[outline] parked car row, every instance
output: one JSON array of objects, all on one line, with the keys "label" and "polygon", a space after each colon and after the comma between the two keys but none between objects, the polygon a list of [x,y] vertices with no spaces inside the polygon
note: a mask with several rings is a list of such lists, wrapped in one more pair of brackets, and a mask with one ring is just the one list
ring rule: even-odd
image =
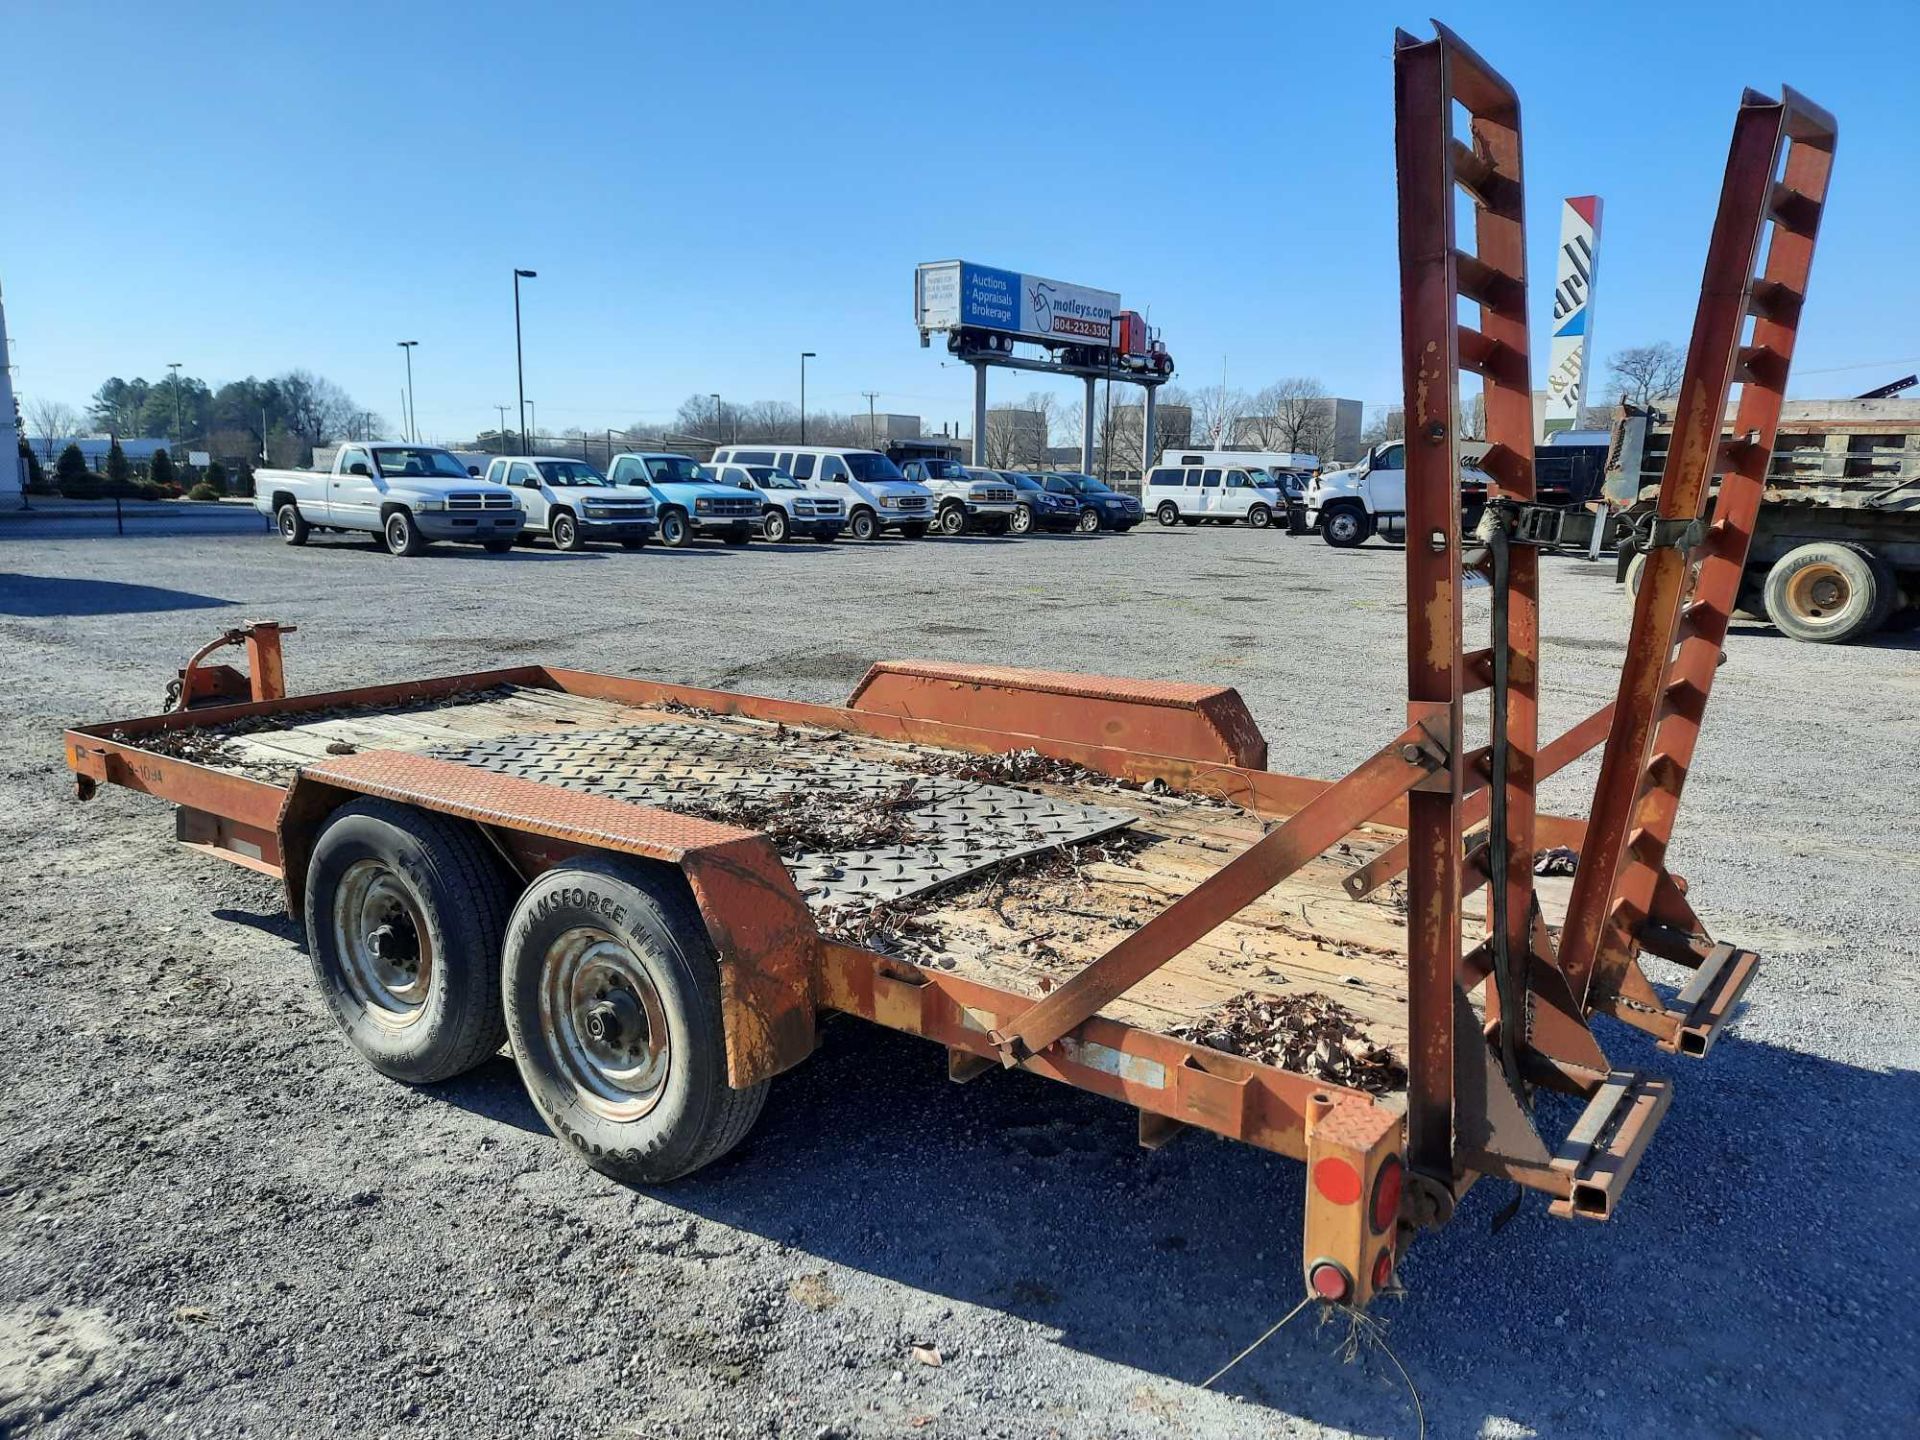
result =
[{"label": "parked car row", "polygon": [[777,445],[722,446],[707,464],[673,452],[630,452],[614,456],[606,474],[581,459],[553,456],[503,456],[492,459],[484,476],[443,449],[415,444],[377,443],[342,445],[330,471],[256,471],[256,504],[289,544],[304,544],[314,531],[361,531],[381,536],[390,552],[412,556],[434,540],[479,544],[496,553],[541,536],[568,552],[600,540],[636,550],[654,539],[673,549],[705,537],[733,545],[803,539],[830,544],[844,533],[869,541],[890,532],[913,540],[929,534],[1027,534],[1036,529],[1125,532],[1144,517],[1140,502],[1086,476],[975,469],[944,458],[911,460],[905,471],[875,450]]}]

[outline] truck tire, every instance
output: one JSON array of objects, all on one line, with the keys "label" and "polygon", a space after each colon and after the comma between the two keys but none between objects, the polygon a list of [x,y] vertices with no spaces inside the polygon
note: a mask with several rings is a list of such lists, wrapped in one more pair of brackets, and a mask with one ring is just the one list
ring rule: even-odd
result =
[{"label": "truck tire", "polygon": [[957,536],[964,534],[967,528],[967,518],[965,508],[955,503],[942,507],[937,517],[936,527],[942,535]]},{"label": "truck tire", "polygon": [[503,539],[493,539],[482,542],[484,550],[490,554],[503,554],[510,553],[515,545],[515,541]]},{"label": "truck tire", "polygon": [[569,552],[576,552],[586,548],[577,519],[565,509],[556,509],[549,518],[549,535],[556,549]]},{"label": "truck tire", "polygon": [[1326,543],[1335,548],[1354,548],[1364,544],[1373,532],[1372,518],[1357,505],[1347,503],[1330,508],[1323,512],[1321,523],[1322,536]]},{"label": "truck tire", "polygon": [[723,532],[722,537],[723,543],[735,547],[748,545],[752,539],[751,529],[747,526],[734,526]]},{"label": "truck tire", "polygon": [[410,511],[396,506],[383,519],[382,534],[387,549],[395,556],[414,557],[425,551],[427,542],[421,535]]},{"label": "truck tire", "polygon": [[879,533],[877,518],[872,510],[865,507],[857,507],[852,512],[848,528],[853,538],[863,541],[870,541],[876,539]]},{"label": "truck tire", "polygon": [[412,1084],[430,1084],[463,1073],[495,1053],[506,1038],[497,969],[512,895],[497,858],[472,828],[447,817],[380,799],[358,799],[333,814],[315,843],[307,874],[303,915],[315,984],[353,1046],[381,1073]]},{"label": "truck tire", "polygon": [[310,535],[310,527],[299,511],[296,502],[288,500],[281,503],[276,511],[276,525],[279,533],[286,544],[293,546],[306,545]]},{"label": "truck tire", "polygon": [[1882,627],[1896,600],[1891,574],[1876,559],[1858,547],[1840,543],[1820,542],[1798,546],[1775,563],[1766,577],[1764,600],[1767,616],[1780,631],[1793,639],[1815,643],[1843,643],[1868,636]]},{"label": "truck tire", "polygon": [[685,548],[692,540],[692,528],[684,512],[677,509],[667,509],[659,515],[659,534],[662,544],[669,548]]},{"label": "truck tire", "polygon": [[1161,526],[1170,528],[1177,524],[1180,518],[1179,512],[1175,503],[1171,501],[1161,503],[1156,512],[1156,519]]},{"label": "truck tire", "polygon": [[786,512],[777,507],[768,507],[763,515],[762,530],[764,538],[771,543],[782,543],[790,538],[791,529]]},{"label": "truck tire", "polygon": [[1267,505],[1257,504],[1250,509],[1248,516],[1248,522],[1253,528],[1260,529],[1270,528],[1272,521],[1272,511]]},{"label": "truck tire", "polygon": [[1192,528],[1197,528],[1203,524],[1204,517],[1195,517],[1181,516],[1180,523],[1185,526]]},{"label": "truck tire", "polygon": [[1630,597],[1637,597],[1645,570],[1647,558],[1645,552],[1636,552],[1629,561],[1624,578],[1624,583]]},{"label": "truck tire", "polygon": [[900,532],[903,538],[914,540],[922,539],[929,533],[929,524],[924,523],[902,525]]},{"label": "truck tire", "polygon": [[1020,504],[1015,509],[1007,525],[1011,534],[1024,536],[1031,533],[1034,528],[1034,513],[1030,505]]},{"label": "truck tire", "polygon": [[501,987],[511,1045],[530,1097],[550,1128],[590,1166],[626,1183],[660,1183],[678,1178],[721,1158],[744,1138],[764,1106],[767,1081],[737,1091],[728,1085],[718,963],[704,924],[677,873],[608,856],[587,858],[543,874],[526,889],[509,920]]},{"label": "truck tire", "polygon": [[1097,532],[1100,528],[1100,519],[1098,511],[1088,506],[1080,511],[1075,527],[1080,534],[1089,534]]},{"label": "truck tire", "polygon": [[623,549],[631,551],[636,551],[644,548],[647,542],[646,537],[628,537],[620,540],[620,544]]}]

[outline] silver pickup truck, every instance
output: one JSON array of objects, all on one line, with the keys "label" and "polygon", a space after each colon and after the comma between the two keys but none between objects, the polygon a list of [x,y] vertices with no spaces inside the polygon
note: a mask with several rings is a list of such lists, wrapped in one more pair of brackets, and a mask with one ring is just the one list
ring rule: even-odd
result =
[{"label": "silver pickup truck", "polygon": [[271,518],[288,545],[303,545],[314,531],[357,531],[380,535],[391,554],[414,556],[435,540],[482,545],[495,553],[509,551],[522,530],[526,514],[510,489],[483,481],[447,450],[415,444],[375,442],[340,446],[331,471],[269,469],[255,471],[255,507]]}]

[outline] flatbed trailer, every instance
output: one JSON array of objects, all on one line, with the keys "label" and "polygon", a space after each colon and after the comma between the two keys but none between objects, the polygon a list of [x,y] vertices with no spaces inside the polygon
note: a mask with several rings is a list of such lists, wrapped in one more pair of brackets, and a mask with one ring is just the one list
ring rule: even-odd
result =
[{"label": "flatbed trailer", "polygon": [[[824,1013],[852,1015],[939,1043],[956,1082],[1015,1067],[1136,1107],[1143,1145],[1202,1130],[1307,1162],[1302,1284],[1322,1303],[1358,1307],[1391,1284],[1403,1247],[1487,1175],[1545,1194],[1557,1217],[1610,1216],[1673,1095],[1668,1078],[1614,1069],[1595,1029],[1602,1016],[1649,1034],[1674,1055],[1705,1056],[1741,1003],[1758,957],[1710,934],[1665,858],[1753,527],[1835,147],[1832,119],[1794,93],[1741,99],[1653,538],[1615,700],[1550,742],[1538,736],[1539,628],[1518,102],[1503,79],[1441,27],[1434,39],[1397,35],[1395,68],[1407,418],[1408,725],[1336,782],[1274,773],[1252,716],[1232,689],[926,661],[877,663],[842,707],[531,665],[288,697],[278,623],[239,626],[191,658],[168,713],[69,730],[65,753],[82,799],[113,782],[174,803],[182,842],[278,878],[305,928],[317,982],[352,1043],[384,1073],[422,1083],[460,1073],[509,1041],[536,1108],[584,1161],[622,1179],[663,1182],[719,1158],[750,1128],[770,1078],[808,1058]],[[1460,533],[1460,369],[1485,385],[1490,525]],[[1537,812],[1538,782],[1604,745],[1590,814],[1574,820]],[[1487,644],[1464,643],[1462,589],[1469,572],[1493,589]],[[1587,1101],[1564,1137],[1543,1133],[1533,1099],[1544,1088]],[[1535,856],[1561,848],[1579,859],[1563,896],[1535,879]],[[1639,965],[1649,952],[1693,971],[1677,994],[1656,990]],[[1737,442],[1721,444],[1718,424],[1736,375],[1742,384]],[[1485,694],[1487,734],[1468,738],[1465,700]],[[246,670],[208,663],[221,643],[248,649]],[[1453,206],[1464,190],[1474,224],[1456,229]]]}]

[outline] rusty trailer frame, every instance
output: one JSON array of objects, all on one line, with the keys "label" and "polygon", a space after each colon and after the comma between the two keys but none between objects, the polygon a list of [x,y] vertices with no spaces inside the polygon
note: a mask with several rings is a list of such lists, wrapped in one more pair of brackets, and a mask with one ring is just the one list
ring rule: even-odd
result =
[{"label": "rusty trailer frame", "polygon": [[[1554,1215],[1603,1219],[1612,1212],[1673,1095],[1667,1079],[1613,1069],[1590,1022],[1609,1015],[1682,1055],[1705,1056],[1753,979],[1755,955],[1712,938],[1665,859],[1757,512],[1834,153],[1834,121],[1793,91],[1740,100],[1648,563],[1614,702],[1544,745],[1538,733],[1539,631],[1520,110],[1511,86],[1456,36],[1440,26],[1429,40],[1398,32],[1394,59],[1407,456],[1407,727],[1337,782],[1272,773],[1257,725],[1232,689],[923,661],[879,662],[840,707],[536,665],[294,697],[285,695],[279,625],[257,621],[216,641],[248,648],[248,672],[190,664],[170,713],[67,731],[66,755],[82,799],[113,782],[175,803],[182,842],[281,879],[297,915],[308,855],[329,813],[356,796],[382,796],[479,825],[524,880],[587,850],[640,855],[684,872],[720,959],[729,1082],[743,1087],[805,1059],[822,1010],[853,1015],[942,1044],[956,1082],[1012,1066],[1137,1107],[1141,1144],[1157,1147],[1191,1126],[1306,1161],[1308,1174],[1302,1278],[1309,1296],[1360,1307],[1387,1285],[1412,1234],[1443,1222],[1479,1176],[1499,1176],[1549,1196]],[[163,732],[327,709],[401,705],[516,685],[644,707],[674,706],[981,754],[1031,749],[1118,779],[1225,798],[1274,823],[1266,834],[1040,999],[825,938],[764,834],[410,753],[376,750],[304,765],[286,787],[154,751]],[[1102,1009],[1361,825],[1395,827],[1403,838],[1346,877],[1356,899],[1404,873],[1408,890],[1406,1107],[1107,1017]],[[1491,495],[1478,532],[1460,532],[1461,370],[1484,385]],[[1590,819],[1537,813],[1538,782],[1603,746]],[[1540,911],[1532,860],[1540,847],[1565,845],[1581,856],[1564,930],[1556,937]],[[1467,648],[1462,576],[1475,570],[1492,582],[1495,622],[1484,646]],[[1542,1135],[1531,1100],[1540,1087],[1586,1097],[1587,1107],[1564,1138]],[[1692,968],[1694,978],[1672,999],[1655,990],[1638,963],[1643,951]],[[1484,691],[1490,719],[1485,741],[1469,743],[1464,701]],[[1734,383],[1741,386],[1735,442],[1721,444],[1718,423]],[[1486,890],[1485,933],[1467,944],[1465,901]],[[1473,250],[1459,249],[1456,204],[1473,204]]]}]

